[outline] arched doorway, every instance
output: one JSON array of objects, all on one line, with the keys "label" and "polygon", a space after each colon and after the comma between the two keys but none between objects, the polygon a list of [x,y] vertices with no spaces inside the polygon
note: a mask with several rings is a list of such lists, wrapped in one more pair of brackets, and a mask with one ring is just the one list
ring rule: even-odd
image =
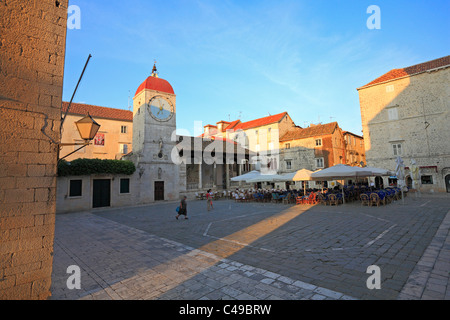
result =
[{"label": "arched doorway", "polygon": [[412,179],[409,175],[406,179],[407,187],[410,189],[412,189]]},{"label": "arched doorway", "polygon": [[376,176],[375,179],[375,185],[376,189],[382,189],[384,188],[383,183],[383,178],[379,176]]},{"label": "arched doorway", "polygon": [[450,174],[449,174],[445,176],[445,181],[446,189],[447,193],[450,193]]}]

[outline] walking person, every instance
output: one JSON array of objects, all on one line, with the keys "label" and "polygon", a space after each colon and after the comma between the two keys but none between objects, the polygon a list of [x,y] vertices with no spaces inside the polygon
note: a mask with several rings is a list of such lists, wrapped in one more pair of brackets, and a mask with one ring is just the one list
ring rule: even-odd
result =
[{"label": "walking person", "polygon": [[211,189],[210,188],[207,192],[206,196],[207,204],[207,210],[210,211],[210,209],[213,209],[213,204],[212,200],[213,194]]},{"label": "walking person", "polygon": [[180,216],[180,215],[184,215],[186,220],[187,218],[188,220],[187,213],[187,204],[186,202],[187,196],[184,196],[181,201],[180,204],[180,208],[177,216],[176,217],[177,221]]}]

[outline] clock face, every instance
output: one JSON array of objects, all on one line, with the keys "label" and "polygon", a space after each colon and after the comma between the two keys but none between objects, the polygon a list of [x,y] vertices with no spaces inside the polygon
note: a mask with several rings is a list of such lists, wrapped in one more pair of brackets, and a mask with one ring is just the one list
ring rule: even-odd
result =
[{"label": "clock face", "polygon": [[167,121],[171,119],[173,115],[173,106],[170,101],[167,100],[160,96],[155,96],[150,100],[148,104],[149,110],[150,113],[153,118],[158,121]]}]

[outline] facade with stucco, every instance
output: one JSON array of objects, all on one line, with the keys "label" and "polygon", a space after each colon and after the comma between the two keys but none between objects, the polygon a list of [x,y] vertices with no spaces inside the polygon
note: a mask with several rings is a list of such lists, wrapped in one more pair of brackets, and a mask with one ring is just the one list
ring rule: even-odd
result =
[{"label": "facade with stucco", "polygon": [[94,159],[118,159],[132,151],[133,121],[133,112],[120,109],[116,109],[77,103],[72,103],[69,108],[69,103],[63,101],[63,113],[69,109],[63,125],[61,135],[61,139],[62,143],[67,144],[83,143],[80,137],[80,135],[76,126],[76,122],[89,114],[100,126],[98,133],[88,146],[82,148],[78,145],[67,146],[63,146],[60,151],[60,158],[64,158],[66,161],[70,161],[81,158]]}]

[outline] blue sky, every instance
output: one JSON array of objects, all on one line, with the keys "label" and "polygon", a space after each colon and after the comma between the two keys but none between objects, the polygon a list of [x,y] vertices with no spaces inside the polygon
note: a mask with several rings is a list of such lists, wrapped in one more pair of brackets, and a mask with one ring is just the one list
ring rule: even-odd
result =
[{"label": "blue sky", "polygon": [[[131,102],[137,87],[150,75],[155,59],[160,77],[170,82],[177,96],[177,127],[194,132],[194,121],[202,121],[203,125],[216,123],[221,120],[250,120],[287,111],[296,124],[303,127],[313,123],[337,121],[342,129],[362,135],[359,101],[357,89],[392,69],[404,67],[446,56],[450,53],[449,23],[450,4],[448,0],[421,1],[417,0],[380,1],[342,0],[232,0],[165,0],[105,1],[70,0],[70,4],[79,6],[81,11],[81,29],[67,30],[66,55],[63,100],[69,101],[89,53],[93,55],[74,101],[114,108],[127,109],[129,96]],[[381,30],[368,30],[366,23],[371,15],[366,12],[369,5],[378,5],[381,11]]]}]

